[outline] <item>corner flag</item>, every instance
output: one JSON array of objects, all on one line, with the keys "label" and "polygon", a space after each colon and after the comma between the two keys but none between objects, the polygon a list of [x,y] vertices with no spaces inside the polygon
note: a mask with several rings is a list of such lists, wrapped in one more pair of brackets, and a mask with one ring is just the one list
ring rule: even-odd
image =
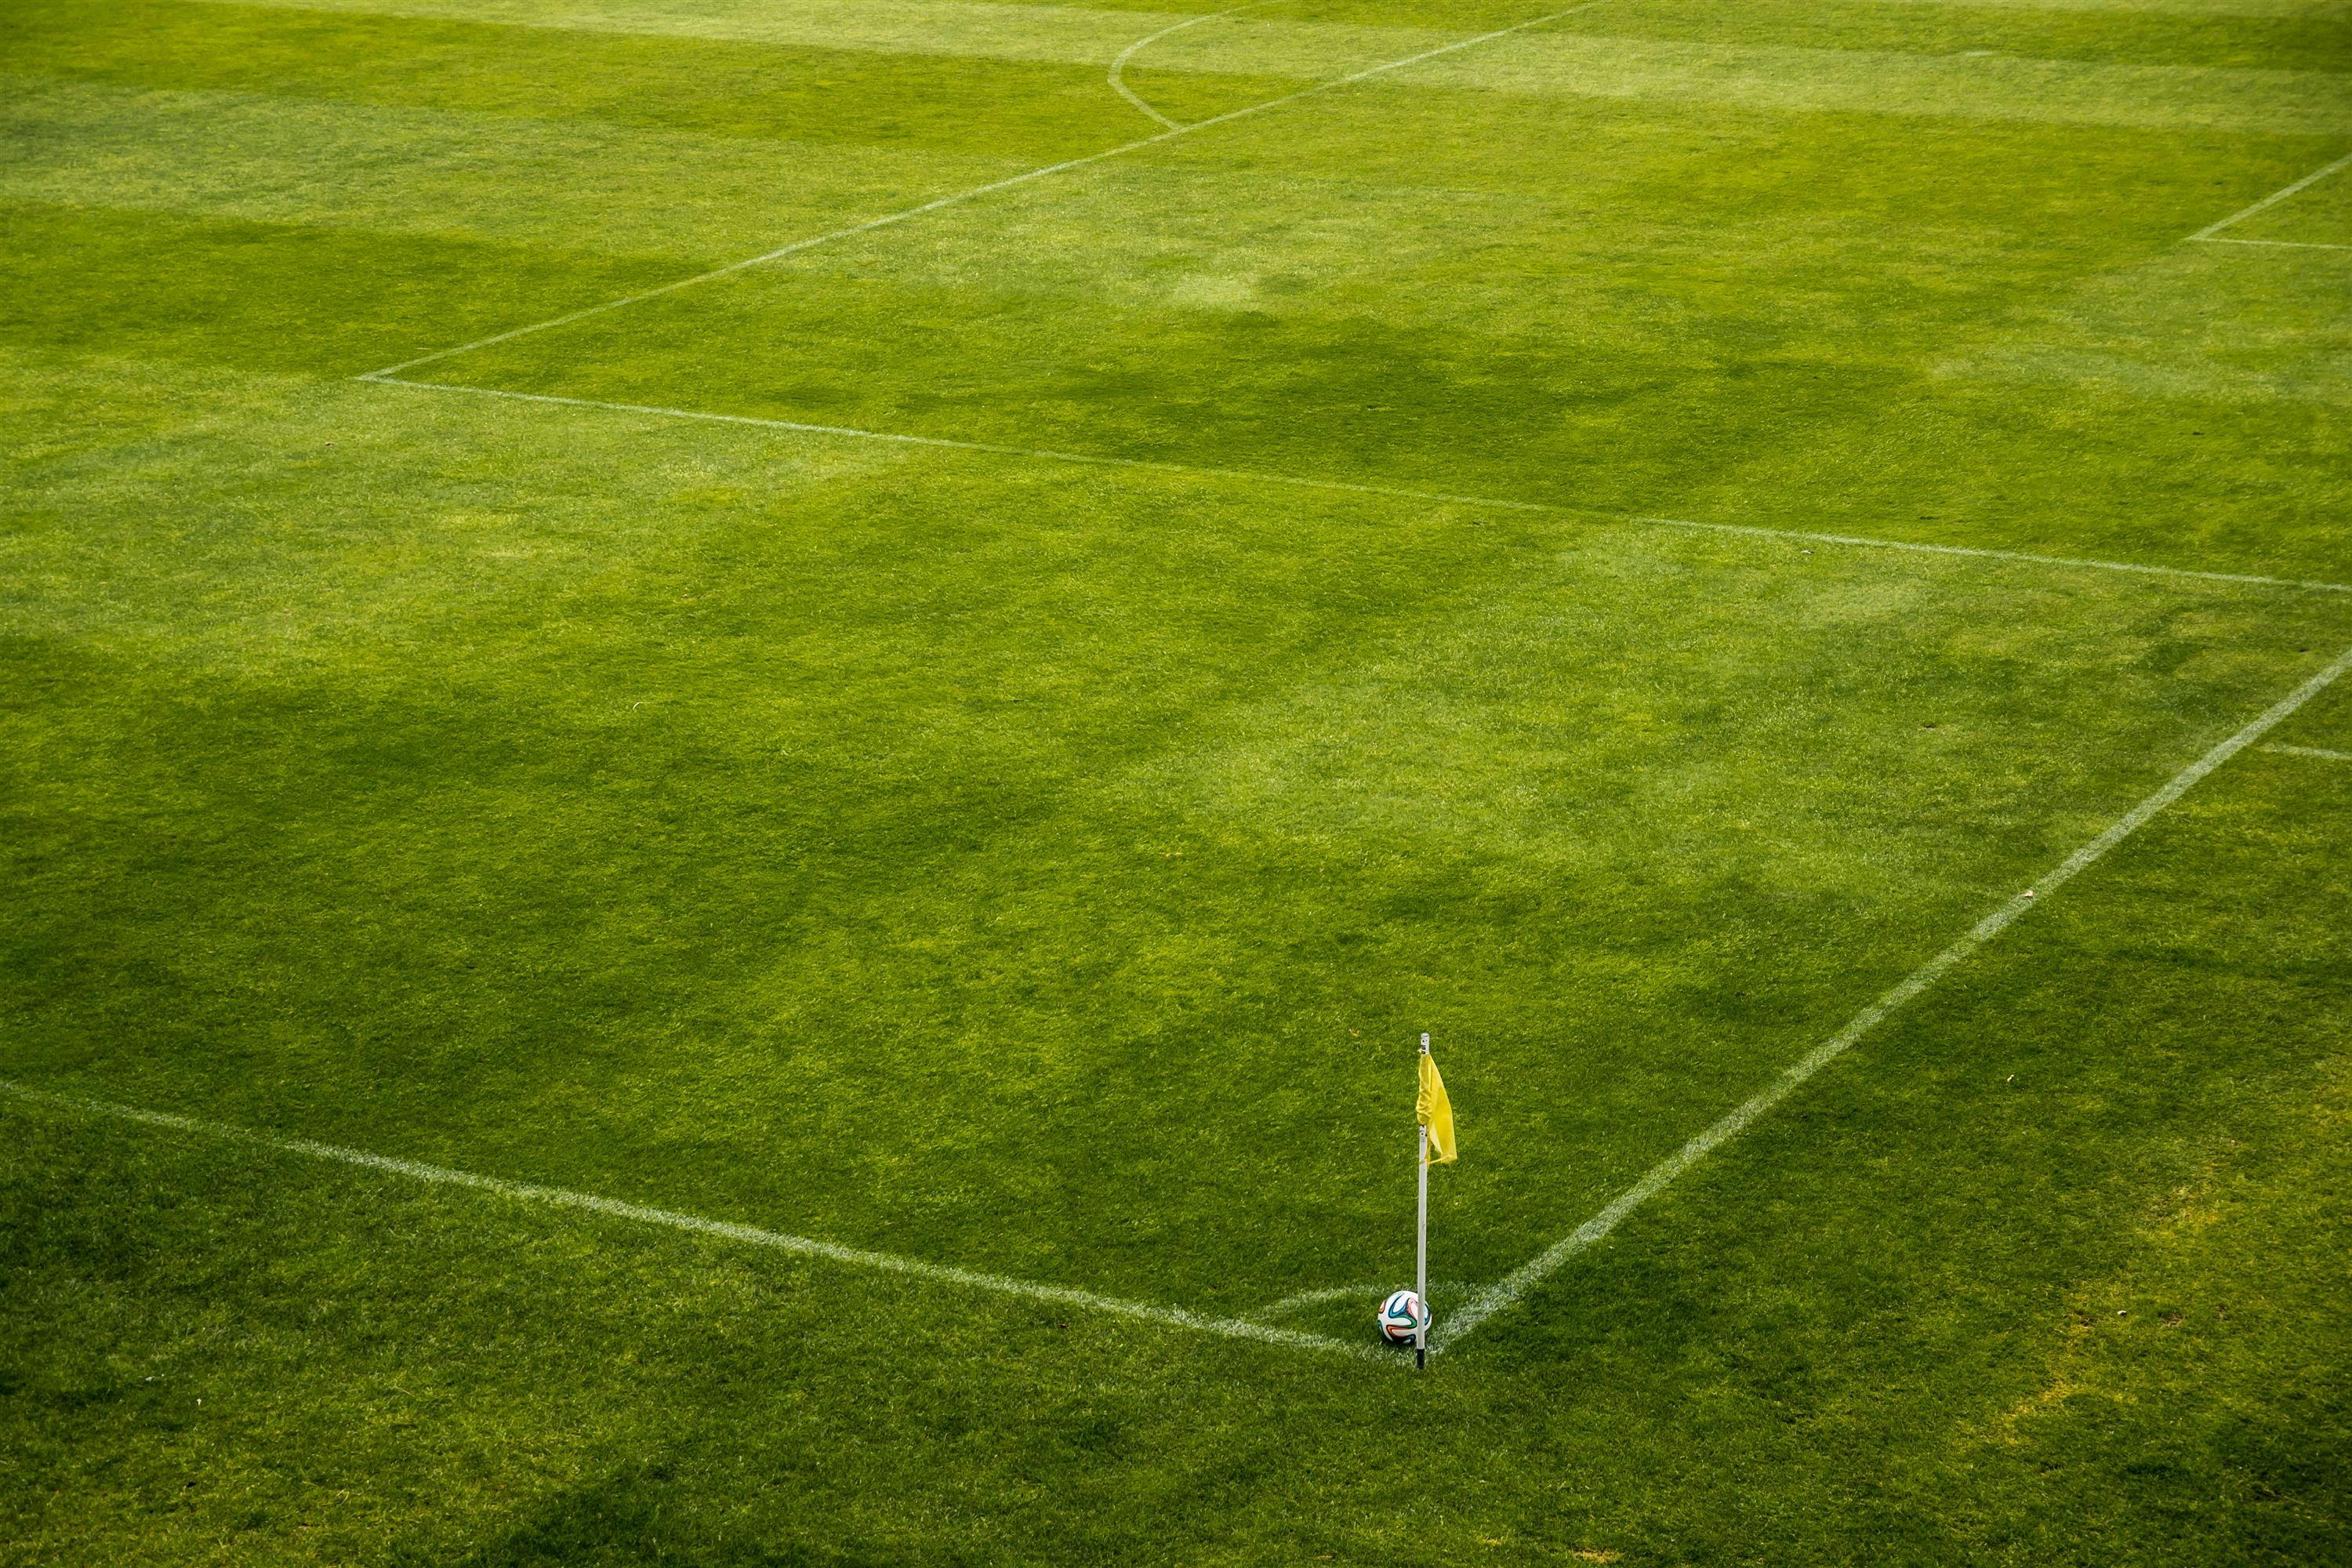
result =
[{"label": "corner flag", "polygon": [[1454,1163],[1457,1157],[1455,1136],[1450,1102],[1439,1069],[1424,1046],[1420,1060],[1415,1120],[1429,1134],[1427,1159],[1436,1163]]},{"label": "corner flag", "polygon": [[1429,1037],[1425,1032],[1421,1037],[1416,1102],[1419,1152],[1417,1163],[1418,1207],[1416,1228],[1416,1293],[1423,1304],[1421,1321],[1414,1337],[1416,1368],[1425,1366],[1432,1312],[1428,1305],[1428,1174],[1431,1163],[1452,1163],[1456,1157],[1455,1137],[1450,1101],[1429,1047]]}]

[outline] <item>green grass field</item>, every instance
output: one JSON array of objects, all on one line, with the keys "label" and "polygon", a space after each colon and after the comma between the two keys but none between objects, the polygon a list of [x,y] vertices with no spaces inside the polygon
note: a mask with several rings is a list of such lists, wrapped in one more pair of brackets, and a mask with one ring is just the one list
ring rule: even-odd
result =
[{"label": "green grass field", "polygon": [[[919,1564],[2304,1563],[2352,1561],[2352,5],[2341,0],[1601,0],[1554,15],[1503,0],[1047,5],[980,0],[0,0],[0,1563]],[[1430,1367],[1379,1347],[1371,1308],[1412,1274],[1412,1051],[1426,1029],[1453,1087],[1464,1157],[1433,1178]]]}]

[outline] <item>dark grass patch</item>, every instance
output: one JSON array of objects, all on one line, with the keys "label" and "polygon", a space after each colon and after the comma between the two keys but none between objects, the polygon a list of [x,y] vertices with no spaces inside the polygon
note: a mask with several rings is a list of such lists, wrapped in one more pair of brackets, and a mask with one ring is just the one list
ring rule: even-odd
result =
[{"label": "dark grass patch", "polygon": [[140,358],[270,371],[352,375],[394,360],[647,288],[679,276],[678,262],[285,224],[211,220],[18,204],[0,214],[7,245],[0,261],[0,338],[17,348],[48,353]]}]

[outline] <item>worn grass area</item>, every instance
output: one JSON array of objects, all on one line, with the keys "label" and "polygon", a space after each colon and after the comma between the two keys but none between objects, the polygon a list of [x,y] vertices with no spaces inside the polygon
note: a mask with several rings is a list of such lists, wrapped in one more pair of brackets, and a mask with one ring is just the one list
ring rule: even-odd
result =
[{"label": "worn grass area", "polygon": [[[373,373],[1160,131],[1105,80],[1125,45],[1187,17],[1165,6],[573,0],[292,5],[0,0],[0,459],[9,466],[0,563],[0,1078],[47,1097],[0,1099],[0,1560],[28,1563],[2311,1562],[2352,1552],[2347,1031],[2352,1029],[2352,767],[2248,751],[1427,1373],[744,1246],[73,1108],[103,1100],[1366,1346],[1372,1298],[1411,1271],[1411,1040],[1437,1035],[1465,1154],[1434,1184],[1438,1311],[1536,1255],[2351,642],[2347,172],[2208,243],[2186,242],[2352,145],[2352,22],[2336,4],[1945,5],[1628,0],[403,373]],[[1536,15],[1530,8],[1292,0],[1171,34],[1126,79],[1172,119],[1218,115]],[[2352,750],[2352,690],[2328,690],[2270,738]]]}]

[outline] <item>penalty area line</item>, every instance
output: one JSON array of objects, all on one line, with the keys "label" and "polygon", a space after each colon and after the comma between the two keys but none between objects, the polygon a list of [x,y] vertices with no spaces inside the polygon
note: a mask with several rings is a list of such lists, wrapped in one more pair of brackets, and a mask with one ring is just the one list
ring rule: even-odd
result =
[{"label": "penalty area line", "polygon": [[1761,1090],[1693,1137],[1582,1225],[1463,1306],[1431,1331],[1431,1353],[1459,1342],[1496,1314],[1511,1308],[1571,1258],[1609,1236],[1625,1217],[1719,1146],[1738,1135],[1899,1009],[1924,993],[2026,912],[2095,863],[2242,750],[2249,748],[2352,668],[2350,647],[2277,702],[2204,753],[2029,888],[1985,917],[1957,941],[1894,985]]},{"label": "penalty area line", "polygon": [[0,1079],[0,1094],[36,1106],[114,1119],[367,1170],[431,1184],[463,1188],[530,1204],[572,1209],[845,1265],[1223,1337],[1391,1364],[1393,1357],[1331,1337],[961,1268],[645,1205],[579,1191],[502,1178],[304,1139],[280,1136],[188,1116],[47,1090]]},{"label": "penalty area line", "polygon": [[960,439],[417,380],[376,371],[354,379],[379,384],[675,420],[711,423],[803,435],[1312,489],[1321,491],[1567,517],[1596,518],[1649,527],[2007,562],[2016,563],[2335,594],[2352,594],[2352,584],[2168,566],[1675,518],[1369,483]]},{"label": "penalty area line", "polygon": [[358,377],[364,380],[387,378],[397,373],[575,322],[721,279],[843,239],[864,235],[984,196],[1150,148],[1192,132],[1232,122],[1435,58],[1527,31],[1602,4],[1608,0],[1582,0],[1580,4],[1315,84],[1286,94],[1180,126],[1129,94],[1130,100],[1170,128],[1156,134],[953,192],[912,206],[781,246],[769,251],[635,293],[415,357]]}]

